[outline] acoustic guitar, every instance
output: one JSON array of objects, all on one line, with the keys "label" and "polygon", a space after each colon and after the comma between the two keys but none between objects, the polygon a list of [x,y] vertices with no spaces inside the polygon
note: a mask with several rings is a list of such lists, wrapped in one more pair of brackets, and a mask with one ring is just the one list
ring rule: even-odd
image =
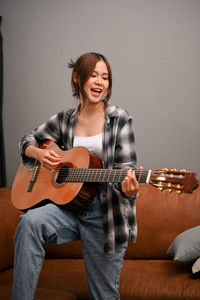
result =
[{"label": "acoustic guitar", "polygon": [[[37,161],[33,169],[26,168],[23,164],[20,165],[13,183],[11,195],[12,202],[15,207],[20,210],[25,211],[31,208],[43,205],[47,202],[51,201],[58,205],[65,205],[74,210],[82,209],[88,206],[92,201],[99,185],[106,182],[111,183],[121,183],[127,175],[127,170],[123,169],[103,169],[101,160],[96,155],[92,154],[84,147],[77,147],[64,151],[57,146],[54,142],[48,140],[41,144],[40,148],[53,150],[62,157],[61,162],[57,168],[50,170],[44,167]],[[170,192],[184,193],[191,193],[198,185],[195,173],[185,171],[185,170],[178,171],[175,169],[171,170],[165,169],[160,170],[135,170],[136,177],[139,183],[144,184],[150,184],[162,191],[166,190]]]}]

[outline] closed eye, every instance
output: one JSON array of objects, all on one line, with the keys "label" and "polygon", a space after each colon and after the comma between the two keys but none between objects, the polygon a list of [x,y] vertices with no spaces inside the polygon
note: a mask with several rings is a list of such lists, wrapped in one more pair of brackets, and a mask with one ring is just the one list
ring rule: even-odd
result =
[{"label": "closed eye", "polygon": [[[103,75],[99,74],[100,75],[101,75],[103,80],[108,80],[109,79],[109,75],[106,73],[101,74]],[[95,71],[91,74],[91,77],[96,77],[98,73]]]}]

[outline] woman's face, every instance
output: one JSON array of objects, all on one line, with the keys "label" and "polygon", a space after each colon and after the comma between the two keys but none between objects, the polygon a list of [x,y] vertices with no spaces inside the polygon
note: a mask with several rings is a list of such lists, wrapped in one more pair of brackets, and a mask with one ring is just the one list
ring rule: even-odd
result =
[{"label": "woman's face", "polygon": [[95,103],[96,103],[102,100],[107,92],[109,85],[109,75],[108,71],[107,66],[103,60],[99,60],[101,61],[98,61],[93,72],[83,86],[86,97],[86,102]]}]

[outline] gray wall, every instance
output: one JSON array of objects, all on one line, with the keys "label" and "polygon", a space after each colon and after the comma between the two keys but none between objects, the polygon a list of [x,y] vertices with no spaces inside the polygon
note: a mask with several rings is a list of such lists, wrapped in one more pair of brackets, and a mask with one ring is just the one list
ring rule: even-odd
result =
[{"label": "gray wall", "polygon": [[18,143],[21,137],[56,112],[74,104],[74,100],[71,95],[70,80],[71,71],[67,69],[67,63],[71,58],[75,58],[87,51],[95,51],[105,54],[112,64],[114,84],[113,89],[112,103],[123,106],[134,116],[134,121],[138,159],[138,165],[154,169],[165,167],[169,168],[186,169],[200,173],[200,124],[199,120],[200,102],[200,0],[99,0],[0,0],[0,12],[3,17],[2,31],[4,42],[4,127],[6,155],[7,183],[11,185],[20,161],[18,150]]}]

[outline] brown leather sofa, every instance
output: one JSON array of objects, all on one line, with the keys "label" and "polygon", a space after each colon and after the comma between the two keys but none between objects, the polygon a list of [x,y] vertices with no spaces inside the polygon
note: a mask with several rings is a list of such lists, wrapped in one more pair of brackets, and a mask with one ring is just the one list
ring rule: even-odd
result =
[{"label": "brown leather sofa", "polygon": [[[178,262],[173,260],[166,252],[169,246],[176,236],[187,229],[196,226],[200,224],[200,187],[191,194],[171,194],[167,192],[161,192],[149,185],[145,185],[140,187],[140,194],[137,201],[138,238],[136,244],[129,244],[121,276],[121,282],[120,286],[121,300],[145,300],[149,299],[156,300],[178,299],[191,300],[200,300],[200,280],[195,280],[191,278],[191,270],[192,262]],[[74,242],[69,244],[58,246],[47,246],[46,257],[41,274],[35,299],[38,300],[44,299],[51,300],[72,300],[79,299],[84,300],[88,299],[88,289],[82,256],[80,242]],[[13,237],[20,213],[11,204],[9,188],[0,188],[0,300],[9,300],[12,282],[13,262],[14,249],[13,244]]]}]

